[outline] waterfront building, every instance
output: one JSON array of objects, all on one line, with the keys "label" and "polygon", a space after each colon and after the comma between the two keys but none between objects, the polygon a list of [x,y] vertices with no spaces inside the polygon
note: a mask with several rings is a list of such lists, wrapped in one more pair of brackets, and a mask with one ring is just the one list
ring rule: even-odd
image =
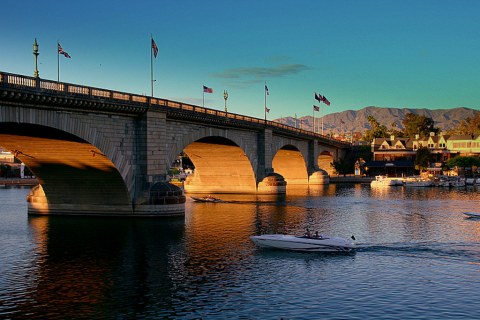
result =
[{"label": "waterfront building", "polygon": [[427,147],[433,156],[433,160],[428,171],[432,174],[441,174],[442,168],[448,160],[457,156],[476,156],[480,157],[480,135],[445,135],[442,133],[436,134],[432,132],[426,137],[420,137],[416,134],[415,138],[397,138],[393,136],[389,138],[376,138],[372,141],[371,148],[373,155],[373,160],[366,163],[365,165],[370,176],[379,175],[399,176],[406,175],[411,175],[415,172],[415,167],[414,163],[417,150],[422,147]]},{"label": "waterfront building", "polygon": [[393,135],[389,138],[376,138],[372,141],[371,148],[373,156],[371,161],[366,162],[365,166],[369,176],[383,175],[394,176],[413,175],[414,171],[414,162],[416,153],[416,149],[414,149],[414,139],[408,138],[397,138]]},{"label": "waterfront building", "polygon": [[13,154],[2,148],[0,148],[0,163],[5,163],[10,164],[14,163],[15,159]]}]

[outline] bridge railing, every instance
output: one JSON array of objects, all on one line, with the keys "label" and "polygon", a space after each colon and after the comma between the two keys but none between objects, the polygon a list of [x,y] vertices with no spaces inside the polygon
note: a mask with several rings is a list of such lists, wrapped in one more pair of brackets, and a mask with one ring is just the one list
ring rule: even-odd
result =
[{"label": "bridge railing", "polygon": [[340,141],[332,138],[328,136],[283,124],[278,122],[261,119],[243,115],[222,111],[198,106],[184,103],[140,95],[97,88],[66,83],[14,74],[4,72],[0,72],[0,87],[7,87],[45,92],[82,96],[92,98],[105,100],[106,99],[139,105],[146,110],[152,106],[164,107],[220,117],[235,120],[248,122],[254,124],[277,128],[300,134],[312,136],[324,140],[330,141],[335,143],[349,145],[349,143]]},{"label": "bridge railing", "polygon": [[[41,90],[39,91],[47,92],[80,95],[88,97],[92,97],[108,99],[147,104],[148,102],[148,97],[144,96],[102,89],[91,87],[72,84],[37,78],[1,72],[0,75],[0,85],[22,89]],[[145,105],[146,109],[149,106]]]}]

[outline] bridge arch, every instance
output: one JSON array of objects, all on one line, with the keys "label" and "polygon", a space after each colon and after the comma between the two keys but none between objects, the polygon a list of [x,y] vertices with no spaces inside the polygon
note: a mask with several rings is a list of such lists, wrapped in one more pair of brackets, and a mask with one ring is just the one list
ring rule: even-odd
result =
[{"label": "bridge arch", "polygon": [[[103,114],[97,114],[93,117],[87,113],[74,113],[57,110],[43,110],[24,108],[8,108],[0,106],[1,123],[14,123],[26,125],[32,124],[59,130],[61,132],[65,132],[84,140],[94,146],[115,165],[133,196],[133,168],[131,165],[131,159],[128,159],[122,149],[134,154],[135,148],[134,144],[135,128],[131,117],[122,117]],[[131,136],[129,139],[121,138],[112,135],[113,130],[117,130]]]},{"label": "bridge arch", "polygon": [[319,154],[317,159],[318,167],[328,173],[328,175],[331,175],[335,173],[335,171],[331,164],[334,160],[334,156],[331,152],[324,150]]},{"label": "bridge arch", "polygon": [[[0,145],[10,151],[34,173],[39,181],[40,186],[32,190],[30,197],[29,212],[34,213],[66,213],[82,211],[89,212],[90,209],[95,208],[95,213],[107,212],[111,212],[112,207],[120,212],[131,211],[131,198],[123,178],[116,166],[100,148],[73,133],[50,126],[30,123],[2,122],[0,128]],[[107,150],[112,150],[107,141],[97,141],[99,145]],[[81,126],[74,125],[70,127],[67,122],[64,127],[75,129],[71,131],[82,130]],[[103,135],[93,132],[94,141]],[[81,131],[88,132],[90,136],[92,131]]]},{"label": "bridge arch", "polygon": [[307,164],[305,159],[305,155],[295,146],[290,144],[288,144],[278,149],[273,158],[272,163],[273,168],[275,172],[283,176],[287,183],[287,185],[291,185],[308,184],[308,173]]},{"label": "bridge arch", "polygon": [[169,150],[168,157],[168,165],[174,162],[178,155],[189,145],[204,138],[215,137],[223,138],[232,142],[242,149],[244,155],[246,155],[255,173],[257,170],[258,160],[256,147],[256,135],[252,134],[253,133],[248,134],[244,132],[240,133],[233,130],[229,130],[220,128],[197,127],[192,125],[191,129],[185,132],[183,131],[179,133],[175,132],[176,128],[184,126],[177,122],[173,122],[168,124],[167,130],[175,134],[173,135],[171,145],[168,145]]},{"label": "bridge arch", "polygon": [[185,182],[184,187],[186,192],[209,193],[255,193],[257,189],[256,177],[250,160],[243,148],[232,140],[219,136],[207,136],[194,141],[188,144],[183,150],[188,156],[194,165],[195,169],[194,173],[188,176]]}]

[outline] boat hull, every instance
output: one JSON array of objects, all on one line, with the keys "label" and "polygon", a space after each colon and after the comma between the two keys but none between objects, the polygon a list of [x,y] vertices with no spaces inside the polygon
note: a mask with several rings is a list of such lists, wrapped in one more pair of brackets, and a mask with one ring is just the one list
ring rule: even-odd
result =
[{"label": "boat hull", "polygon": [[195,202],[199,202],[214,203],[223,202],[223,200],[217,198],[209,197],[197,197],[191,196],[191,197]]},{"label": "boat hull", "polygon": [[463,212],[463,214],[469,217],[478,218],[480,218],[480,212]]},{"label": "boat hull", "polygon": [[349,252],[355,250],[355,244],[342,238],[332,237],[325,237],[325,236],[318,238],[306,237],[302,237],[291,235],[272,234],[272,235],[251,236],[251,240],[260,247],[266,248],[307,252]]},{"label": "boat hull", "polygon": [[401,186],[403,185],[403,181],[399,178],[393,178],[385,176],[377,176],[376,175],[375,180],[371,181],[371,187],[384,187],[397,186]]}]

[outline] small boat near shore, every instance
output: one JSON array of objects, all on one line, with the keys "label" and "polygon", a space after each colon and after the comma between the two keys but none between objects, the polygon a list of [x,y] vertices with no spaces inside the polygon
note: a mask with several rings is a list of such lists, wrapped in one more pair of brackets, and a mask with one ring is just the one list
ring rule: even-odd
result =
[{"label": "small boat near shore", "polygon": [[404,186],[407,187],[429,187],[433,186],[433,182],[427,179],[422,178],[414,176],[413,177],[409,177],[405,178],[404,182]]},{"label": "small boat near shore", "polygon": [[191,196],[192,199],[196,202],[200,202],[217,203],[222,202],[224,201],[218,198],[213,197],[209,195],[210,196],[201,197],[197,197]]},{"label": "small boat near shore", "polygon": [[317,237],[301,236],[278,234],[263,234],[265,235],[253,236],[250,237],[253,242],[260,247],[274,249],[278,249],[294,251],[311,252],[352,252],[355,248],[355,244],[352,242],[343,238],[321,235]]},{"label": "small boat near shore", "polygon": [[387,177],[389,176],[381,175],[377,175],[379,176],[375,176],[375,180],[371,181],[371,187],[379,187],[398,186],[402,186],[403,182],[401,178]]}]

